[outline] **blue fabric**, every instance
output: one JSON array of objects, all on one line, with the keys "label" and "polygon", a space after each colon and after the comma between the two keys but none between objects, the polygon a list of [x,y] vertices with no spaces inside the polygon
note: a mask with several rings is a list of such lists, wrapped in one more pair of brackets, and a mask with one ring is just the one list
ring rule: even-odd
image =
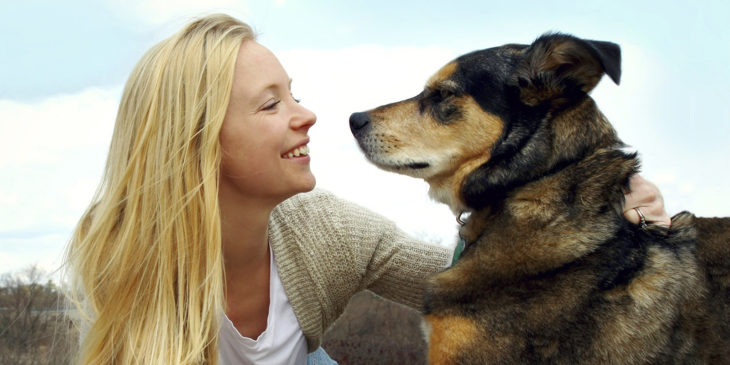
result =
[{"label": "blue fabric", "polygon": [[338,365],[338,363],[329,357],[329,356],[321,346],[317,350],[307,355],[307,365]]}]

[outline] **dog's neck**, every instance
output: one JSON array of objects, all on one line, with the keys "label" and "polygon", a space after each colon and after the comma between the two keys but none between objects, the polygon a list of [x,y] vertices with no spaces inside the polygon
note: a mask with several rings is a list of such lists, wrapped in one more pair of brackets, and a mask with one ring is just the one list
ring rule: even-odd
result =
[{"label": "dog's neck", "polygon": [[460,231],[460,235],[467,244],[468,249],[484,250],[485,255],[493,251],[507,253],[513,265],[506,265],[500,262],[508,259],[498,255],[490,263],[494,275],[501,270],[507,276],[516,274],[507,270],[519,266],[522,274],[539,273],[572,261],[593,251],[601,244],[600,235],[620,228],[624,221],[622,217],[623,190],[628,184],[629,177],[636,172],[638,162],[635,155],[611,148],[604,148],[596,151],[582,160],[554,173],[517,188],[498,204],[474,211]]},{"label": "dog's neck", "polygon": [[447,205],[455,216],[458,216],[463,213],[468,211],[468,209],[464,203],[451,191],[447,187],[453,184],[454,179],[446,179],[446,181],[439,181],[439,184],[429,184],[429,189],[428,193],[430,198],[436,201]]},{"label": "dog's neck", "polygon": [[429,185],[429,189],[428,193],[431,198],[436,201],[447,205],[451,210],[453,214],[457,216],[470,210],[464,201],[461,197],[461,187],[466,176],[489,159],[488,155],[473,158],[459,165],[456,170],[427,178],[425,180]]},{"label": "dog's neck", "polygon": [[[508,163],[500,163],[491,168],[494,163],[490,154],[473,157],[459,165],[456,170],[442,173],[425,179],[429,186],[429,196],[436,201],[447,205],[455,216],[468,212],[485,209],[488,205],[499,204],[514,190],[550,175],[585,159],[599,150],[624,148],[623,144],[618,138],[615,131],[591,98],[586,98],[583,102],[568,110],[561,111],[558,116],[544,120],[541,133],[553,136],[548,151],[534,145],[540,139],[528,140],[521,147],[523,151],[513,156],[523,162],[531,160],[521,155],[534,153],[539,150],[547,151],[551,157],[538,164],[529,165]],[[462,189],[467,178],[477,176],[472,174],[477,168],[486,172],[482,175],[486,180],[482,180],[483,193],[488,204],[480,206],[471,206],[465,199]],[[523,168],[527,170],[520,173],[512,173],[498,169],[508,169]],[[515,180],[499,180],[510,176],[516,176]],[[587,127],[590,123],[594,127]]]},{"label": "dog's neck", "polygon": [[466,206],[474,210],[479,210],[490,205],[498,204],[514,190],[562,170],[587,158],[599,150],[607,148],[611,149],[623,146],[609,122],[596,106],[592,98],[588,97],[569,109],[548,113],[545,118],[535,126],[529,128],[519,123],[508,130],[501,143],[494,146],[491,158],[485,163],[466,175],[466,179],[461,182],[462,190],[457,193],[457,197]]}]

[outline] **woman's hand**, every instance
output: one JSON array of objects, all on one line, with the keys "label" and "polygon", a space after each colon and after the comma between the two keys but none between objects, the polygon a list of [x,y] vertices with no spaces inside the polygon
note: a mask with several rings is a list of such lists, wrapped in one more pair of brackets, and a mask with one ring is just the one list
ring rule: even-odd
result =
[{"label": "woman's hand", "polygon": [[[661,225],[668,228],[671,226],[671,220],[665,209],[662,195],[658,188],[654,184],[643,178],[640,175],[636,174],[630,178],[629,185],[630,191],[625,194],[624,216],[629,221],[635,224],[641,224],[641,215],[642,213],[647,223],[651,223]],[[641,212],[639,213],[636,208]]]}]

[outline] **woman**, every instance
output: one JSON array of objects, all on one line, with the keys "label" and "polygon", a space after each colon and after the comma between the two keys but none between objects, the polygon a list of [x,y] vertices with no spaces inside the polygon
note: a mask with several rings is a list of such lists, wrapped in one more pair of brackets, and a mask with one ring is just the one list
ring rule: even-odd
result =
[{"label": "woman", "polygon": [[[303,363],[327,357],[319,347],[323,332],[342,311],[352,294],[367,288],[396,301],[418,307],[424,278],[448,265],[451,253],[445,248],[427,245],[408,237],[386,219],[320,190],[313,191],[316,181],[309,168],[307,132],[317,120],[314,114],[297,103],[291,94],[289,77],[272,53],[256,42],[249,26],[225,15],[213,15],[194,21],[177,34],[153,47],[140,61],[129,78],[121,100],[103,182],[69,243],[67,260],[73,285],[71,297],[82,312],[82,334],[78,363],[163,364],[214,363]],[[647,219],[665,218],[660,195],[649,182],[632,182],[632,187],[650,191],[628,199],[627,207],[643,207]],[[627,219],[638,221],[637,212],[628,209]]]}]

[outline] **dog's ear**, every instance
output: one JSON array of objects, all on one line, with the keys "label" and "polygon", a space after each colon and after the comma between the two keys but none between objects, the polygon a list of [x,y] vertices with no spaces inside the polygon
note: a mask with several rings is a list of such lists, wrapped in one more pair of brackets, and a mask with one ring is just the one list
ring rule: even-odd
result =
[{"label": "dog's ear", "polygon": [[605,72],[617,85],[620,81],[621,67],[621,56],[619,46],[609,42],[585,40],[564,34],[544,34],[525,50],[525,56],[518,66],[514,75],[513,84],[519,88],[521,101],[528,106],[549,105],[553,107],[558,107],[583,96],[594,88]]}]

